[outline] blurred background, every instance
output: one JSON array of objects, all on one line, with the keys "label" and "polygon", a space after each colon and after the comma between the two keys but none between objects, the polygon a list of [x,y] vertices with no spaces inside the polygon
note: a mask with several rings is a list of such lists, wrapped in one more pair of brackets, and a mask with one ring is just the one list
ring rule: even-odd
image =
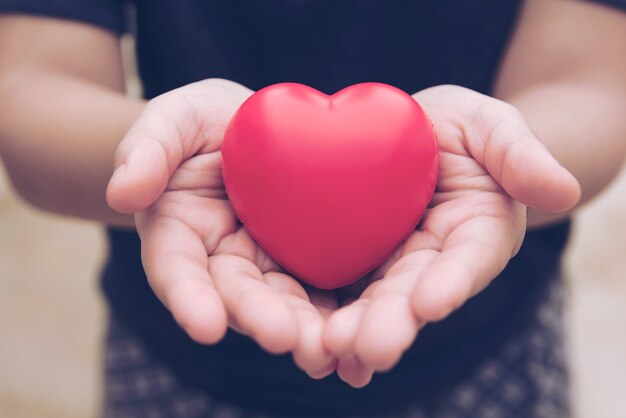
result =
[{"label": "blurred background", "polygon": [[[101,346],[106,318],[105,307],[99,293],[98,275],[106,250],[102,228],[97,224],[57,217],[39,212],[23,204],[14,193],[0,163],[0,418],[52,418],[97,417],[101,395]],[[626,172],[600,197],[577,213],[573,236],[564,261],[569,286],[568,335],[574,382],[573,398],[577,418],[624,418],[626,409],[626,239]],[[133,75],[132,40],[123,39],[131,94],[139,94],[139,84]]]}]

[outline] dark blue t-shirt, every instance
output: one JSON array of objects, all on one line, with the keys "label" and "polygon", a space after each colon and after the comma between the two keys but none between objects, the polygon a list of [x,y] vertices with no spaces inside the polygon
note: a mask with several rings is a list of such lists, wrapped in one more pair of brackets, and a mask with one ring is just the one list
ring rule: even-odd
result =
[{"label": "dark blue t-shirt", "polygon": [[[520,5],[518,0],[428,0],[399,1],[377,0],[280,0],[276,1],[226,0],[134,0],[132,10],[121,0],[0,0],[0,11],[15,11],[84,21],[121,34],[127,27],[136,32],[140,73],[147,99],[200,78],[219,77],[234,80],[256,90],[272,83],[290,81],[304,83],[329,93],[358,82],[375,81],[393,84],[410,94],[427,87],[446,83],[461,85],[488,94],[508,41],[514,29]],[[374,411],[407,401],[426,401],[451,385],[528,324],[547,285],[558,277],[559,261],[570,225],[566,223],[528,234],[519,254],[489,287],[446,320],[426,327],[400,363],[391,372],[377,376],[367,388],[354,390],[334,376],[316,382],[294,367],[290,356],[269,356],[250,340],[231,331],[220,345],[209,347],[194,343],[183,333],[150,290],[140,260],[140,241],[134,232],[109,229],[110,255],[103,273],[103,288],[112,310],[148,344],[184,381],[210,392],[215,397],[291,416],[302,416],[302,410],[321,416]],[[626,7],[626,0],[599,0],[605,3]]]}]

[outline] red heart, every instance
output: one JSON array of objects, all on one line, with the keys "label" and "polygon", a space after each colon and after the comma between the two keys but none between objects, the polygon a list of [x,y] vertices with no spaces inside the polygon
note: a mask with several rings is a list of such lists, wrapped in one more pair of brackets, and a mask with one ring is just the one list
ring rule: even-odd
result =
[{"label": "red heart", "polygon": [[238,110],[228,126],[222,147],[224,181],[232,206],[248,232],[274,260],[303,281],[319,288],[331,289],[346,285],[358,279],[382,263],[416,227],[432,196],[438,175],[438,154],[435,133],[426,115],[414,99],[399,89],[380,83],[357,84],[329,96],[305,85],[284,83],[267,87],[253,94]]}]

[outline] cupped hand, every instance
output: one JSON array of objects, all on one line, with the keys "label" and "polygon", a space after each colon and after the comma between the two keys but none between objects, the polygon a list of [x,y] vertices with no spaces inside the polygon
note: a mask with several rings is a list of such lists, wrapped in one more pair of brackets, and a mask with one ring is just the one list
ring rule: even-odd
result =
[{"label": "cupped hand", "polygon": [[236,83],[216,78],[188,85],[151,100],[119,146],[116,155],[116,169],[107,189],[107,200],[112,208],[125,213],[135,213],[136,226],[141,239],[143,265],[152,289],[185,331],[196,341],[209,344],[219,341],[224,335],[228,326],[252,338],[268,351],[274,353],[291,352],[297,365],[314,378],[322,378],[335,370],[336,359],[327,352],[321,341],[325,319],[336,306],[334,294],[304,287],[278,267],[250,237],[238,222],[225,193],[222,180],[220,147],[227,124],[236,110],[252,91]]},{"label": "cupped hand", "polygon": [[432,202],[419,227],[394,254],[391,258],[368,277],[347,290],[355,300],[332,314],[324,333],[325,346],[340,359],[337,370],[340,377],[354,387],[367,385],[375,371],[384,371],[393,367],[413,342],[420,327],[426,323],[443,319],[488,285],[503,269],[520,248],[526,230],[526,205],[541,210],[558,212],[572,208],[580,198],[580,188],[575,178],[555,160],[535,136],[518,111],[508,104],[464,88],[453,86],[438,86],[413,95],[431,117],[439,141],[440,176]]}]

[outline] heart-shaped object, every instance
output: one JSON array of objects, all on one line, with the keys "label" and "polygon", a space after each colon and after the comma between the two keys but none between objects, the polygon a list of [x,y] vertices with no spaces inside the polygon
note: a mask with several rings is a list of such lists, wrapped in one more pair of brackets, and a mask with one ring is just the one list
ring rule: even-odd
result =
[{"label": "heart-shaped object", "polygon": [[413,98],[397,88],[382,83],[366,83],[350,86],[330,96],[304,85],[292,83],[281,83],[264,88],[247,99],[234,115],[226,131],[222,147],[224,180],[228,196],[236,213],[248,232],[274,260],[298,278],[318,288],[329,289],[341,287],[357,280],[386,260],[415,228],[433,194],[438,174],[438,149],[433,127],[422,109]]}]

